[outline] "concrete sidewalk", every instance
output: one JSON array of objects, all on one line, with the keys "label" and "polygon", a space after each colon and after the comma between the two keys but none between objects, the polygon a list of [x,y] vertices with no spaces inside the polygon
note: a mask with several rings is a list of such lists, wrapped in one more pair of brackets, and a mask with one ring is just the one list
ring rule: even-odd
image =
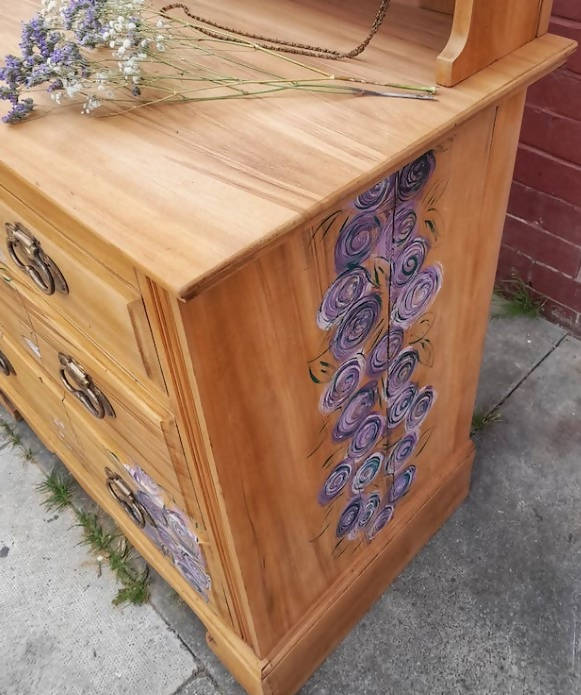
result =
[{"label": "concrete sidewalk", "polygon": [[[491,320],[476,411],[483,413],[498,407],[502,418],[475,435],[478,452],[470,498],[396,581],[302,689],[302,695],[432,695],[477,694],[578,695],[581,691],[581,442],[581,343],[542,319],[509,318]],[[59,514],[45,512],[35,487],[55,462],[23,424],[18,429],[36,454],[33,463],[24,461],[20,452],[0,438],[0,617],[0,695],[202,695],[243,693],[206,647],[203,626],[164,582],[154,576],[150,605],[114,607],[115,579],[105,567],[101,574],[87,549],[78,545],[82,536],[69,509]]]}]

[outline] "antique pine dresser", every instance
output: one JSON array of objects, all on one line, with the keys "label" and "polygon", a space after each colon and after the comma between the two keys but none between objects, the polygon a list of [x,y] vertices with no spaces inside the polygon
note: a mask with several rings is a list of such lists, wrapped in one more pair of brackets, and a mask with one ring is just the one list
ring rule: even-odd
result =
[{"label": "antique pine dresser", "polygon": [[[148,108],[112,118],[83,117],[73,108],[0,130],[0,388],[3,402],[23,416],[150,563],[176,589],[208,629],[208,643],[249,693],[293,694],[467,495],[473,454],[469,433],[489,304],[527,86],[565,61],[575,43],[546,33],[552,0],[394,0],[383,26],[363,56],[332,68],[366,78],[440,84],[437,101],[290,92],[281,97]],[[243,27],[348,48],[366,34],[377,0],[201,0],[195,8]],[[0,48],[3,55],[17,46],[20,22],[38,3],[0,0]]]}]

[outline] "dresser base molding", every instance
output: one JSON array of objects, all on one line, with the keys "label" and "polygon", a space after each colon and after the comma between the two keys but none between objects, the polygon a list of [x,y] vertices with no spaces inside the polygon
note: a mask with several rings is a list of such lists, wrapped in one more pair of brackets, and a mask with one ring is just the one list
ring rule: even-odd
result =
[{"label": "dresser base molding", "polygon": [[282,641],[267,659],[259,662],[248,648],[240,652],[228,637],[208,629],[207,644],[250,695],[291,695],[297,691],[354,626],[368,611],[372,605],[461,504],[469,493],[471,471],[475,453],[472,442],[467,442],[464,448],[447,458],[450,473],[442,479],[429,498],[406,523],[365,566],[352,568],[346,576],[341,577],[323,598],[304,616],[304,620]]}]

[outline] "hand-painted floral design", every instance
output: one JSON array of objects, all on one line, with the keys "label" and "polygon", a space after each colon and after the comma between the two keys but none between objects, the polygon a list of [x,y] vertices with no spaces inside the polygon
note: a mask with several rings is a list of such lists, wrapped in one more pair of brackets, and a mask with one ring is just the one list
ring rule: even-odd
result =
[{"label": "hand-painted floral design", "polygon": [[174,565],[190,585],[207,601],[211,585],[211,579],[207,573],[198,538],[193,530],[191,520],[174,504],[166,503],[167,494],[139,465],[124,465],[125,469],[135,485],[134,497],[145,513],[145,526],[143,530],[148,537]]},{"label": "hand-painted floral design", "polygon": [[[430,431],[421,432],[438,395],[432,385],[421,384],[424,368],[433,365],[433,348],[427,335],[433,323],[433,312],[427,313],[442,287],[445,273],[440,263],[431,259],[439,237],[427,221],[434,215],[435,191],[444,188],[428,185],[437,167],[436,154],[431,150],[392,176],[382,180],[358,196],[347,208],[325,218],[324,237],[335,228],[333,260],[337,274],[323,295],[316,319],[318,327],[329,334],[327,351],[308,364],[311,379],[321,386],[320,409],[325,418],[323,431],[333,452],[324,462],[325,476],[317,501],[330,510],[325,514],[326,526],[334,527],[338,547],[348,541],[372,541],[391,521],[401,500],[409,493],[420,470],[414,460],[424,450]],[[334,523],[327,521],[335,508]]]}]

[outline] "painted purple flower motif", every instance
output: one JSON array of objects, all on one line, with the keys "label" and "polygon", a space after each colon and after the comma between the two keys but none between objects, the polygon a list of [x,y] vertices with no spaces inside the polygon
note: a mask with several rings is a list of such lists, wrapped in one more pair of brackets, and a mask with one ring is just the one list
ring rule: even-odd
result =
[{"label": "painted purple flower motif", "polygon": [[430,247],[429,242],[423,237],[417,237],[405,246],[392,263],[392,285],[396,288],[401,288],[405,286],[417,275],[424,263]]},{"label": "painted purple flower motif", "polygon": [[371,284],[368,273],[364,268],[358,267],[344,272],[332,283],[325,294],[317,316],[317,324],[322,330],[327,330],[333,326],[357,300],[362,297]]},{"label": "painted purple flower motif", "polygon": [[443,275],[441,265],[435,264],[418,273],[404,289],[398,297],[392,312],[392,318],[394,322],[403,328],[409,327],[422,314],[428,309],[441,288]]},{"label": "painted purple flower motif", "polygon": [[373,449],[379,440],[383,436],[385,429],[385,420],[384,416],[378,413],[371,413],[364,419],[355,433],[348,449],[348,455],[352,460],[356,461],[361,459],[368,454],[371,449]]},{"label": "painted purple flower motif", "polygon": [[156,527],[155,532],[157,537],[154,541],[164,555],[169,558],[173,559],[177,553],[181,551],[181,548],[166,528]]},{"label": "painted purple flower motif", "polygon": [[393,474],[398,472],[406,465],[413,453],[419,440],[419,435],[415,430],[407,433],[392,446],[388,454],[385,467],[385,474]]},{"label": "painted purple flower motif", "polygon": [[419,352],[414,348],[408,347],[400,353],[390,366],[388,374],[388,395],[390,398],[394,396],[408,384],[419,361]]},{"label": "painted purple flower motif", "polygon": [[411,239],[415,229],[416,228],[417,218],[416,212],[411,208],[402,207],[396,212],[394,224],[393,242],[396,247],[402,247]]},{"label": "painted purple flower motif", "polygon": [[158,500],[163,505],[163,491],[157,484],[142,468],[137,465],[131,466],[124,464],[126,470],[139,488]]},{"label": "painted purple flower motif", "polygon": [[162,528],[167,526],[167,522],[163,505],[157,498],[142,490],[137,490],[134,495],[136,500],[146,511],[154,525],[158,528]]},{"label": "painted purple flower motif", "polygon": [[414,481],[416,474],[416,466],[410,466],[401,473],[397,475],[389,492],[389,501],[392,503],[396,502],[408,493]]},{"label": "painted purple flower motif", "polygon": [[353,435],[375,404],[378,393],[376,380],[368,383],[355,394],[344,407],[338,420],[334,428],[332,436],[335,442],[340,442],[345,440]]},{"label": "painted purple flower motif", "polygon": [[336,371],[326,389],[321,399],[320,405],[320,409],[323,413],[328,414],[340,407],[355,391],[359,384],[365,361],[363,355],[357,355],[343,363]]},{"label": "painted purple flower motif", "polygon": [[387,206],[393,200],[393,196],[395,185],[395,176],[390,176],[380,181],[365,192],[357,197],[354,204],[358,209],[370,212]]},{"label": "painted purple flower motif", "polygon": [[381,315],[382,301],[380,295],[374,293],[364,297],[351,307],[344,317],[331,342],[331,352],[337,360],[343,360],[353,355],[366,341]]},{"label": "painted purple flower motif", "polygon": [[426,386],[418,392],[411,407],[408,412],[406,418],[406,430],[412,430],[417,429],[424,421],[432,407],[436,399],[437,395],[432,386]]},{"label": "painted purple flower motif", "polygon": [[341,538],[353,530],[357,525],[361,514],[364,508],[364,501],[362,496],[358,496],[351,499],[341,514],[337,525],[336,534],[338,538]]},{"label": "painted purple flower motif", "polygon": [[395,429],[405,418],[413,403],[417,393],[417,384],[410,384],[401,390],[388,401],[387,426],[390,429]]},{"label": "painted purple flower motif", "polygon": [[199,593],[206,598],[211,585],[211,580],[204,568],[193,556],[183,549],[178,549],[173,559],[176,567],[181,573],[189,584]]},{"label": "painted purple flower motif", "polygon": [[329,503],[341,493],[347,484],[351,476],[353,468],[352,464],[349,460],[345,459],[332,470],[320,491],[318,499],[320,504],[324,506]]},{"label": "painted purple flower motif", "polygon": [[393,505],[386,505],[377,513],[370,526],[367,533],[367,537],[369,541],[373,540],[385,527],[392,519],[395,509]]},{"label": "painted purple flower motif", "polygon": [[180,510],[176,508],[165,508],[165,517],[170,531],[180,544],[194,556],[201,560],[201,554],[197,536],[190,530],[187,519],[184,513]]},{"label": "painted purple flower motif", "polygon": [[361,213],[348,219],[344,224],[339,233],[335,248],[335,264],[337,272],[342,272],[347,269],[357,266],[367,259],[376,246],[382,231],[380,220],[374,214]]},{"label": "painted purple flower motif", "polygon": [[418,195],[425,185],[432,174],[436,166],[436,159],[433,151],[429,151],[410,164],[404,167],[398,174],[398,188],[397,193],[399,201],[406,201],[411,199]]},{"label": "painted purple flower motif", "polygon": [[358,528],[363,528],[367,526],[373,516],[376,512],[379,507],[381,502],[380,497],[377,493],[372,493],[365,501],[363,510],[359,518],[358,523]]},{"label": "painted purple flower motif", "polygon": [[386,371],[389,363],[400,351],[403,345],[404,333],[400,327],[394,327],[382,335],[380,339],[370,352],[367,364],[367,371],[369,375],[376,376],[382,374]]},{"label": "painted purple flower motif", "polygon": [[373,482],[379,473],[382,467],[384,459],[384,455],[380,452],[376,452],[366,459],[357,471],[354,477],[351,488],[354,493],[361,493],[367,486]]}]

